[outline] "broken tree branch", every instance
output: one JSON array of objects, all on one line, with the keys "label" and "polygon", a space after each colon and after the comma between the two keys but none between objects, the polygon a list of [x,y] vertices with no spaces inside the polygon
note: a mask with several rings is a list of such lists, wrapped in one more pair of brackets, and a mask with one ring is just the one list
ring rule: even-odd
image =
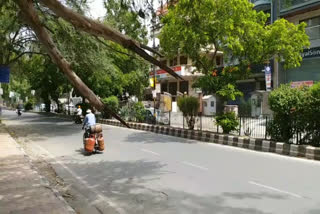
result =
[{"label": "broken tree branch", "polygon": [[66,60],[61,54],[54,43],[53,43],[52,39],[46,29],[44,28],[34,7],[32,0],[15,0],[15,2],[19,7],[24,20],[27,22],[36,34],[39,40],[43,45],[47,51],[53,62],[57,64],[60,69],[66,76],[74,87],[91,103],[93,107],[102,112],[107,112],[117,119],[123,124],[128,127],[129,127],[127,123],[120,118],[117,114],[110,110],[110,108],[102,103],[100,99],[94,94],[92,90],[88,88],[82,80],[77,76],[75,72],[73,72],[70,65]]},{"label": "broken tree branch", "polygon": [[58,16],[70,23],[76,28],[98,37],[102,37],[107,40],[110,40],[121,45],[126,48],[136,53],[146,60],[159,67],[166,71],[175,78],[183,80],[183,78],[174,72],[171,68],[150,55],[144,51],[140,44],[136,41],[108,26],[101,23],[97,22],[82,15],[77,13],[61,4],[58,0],[40,0],[41,4],[42,3],[54,12]]}]

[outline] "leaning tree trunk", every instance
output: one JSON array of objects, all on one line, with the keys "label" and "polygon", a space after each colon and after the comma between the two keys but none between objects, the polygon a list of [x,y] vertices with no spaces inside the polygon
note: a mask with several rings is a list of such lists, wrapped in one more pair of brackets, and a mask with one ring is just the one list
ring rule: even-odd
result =
[{"label": "leaning tree trunk", "polygon": [[108,106],[104,105],[101,101],[84,83],[72,70],[70,64],[66,60],[61,54],[52,40],[49,34],[43,26],[35,9],[32,0],[14,0],[21,10],[21,14],[26,22],[27,22],[36,34],[39,40],[43,45],[47,51],[49,55],[53,61],[60,69],[66,76],[74,87],[87,99],[88,99],[91,104],[98,110],[102,112],[104,111],[108,112],[126,126],[129,127],[126,122],[122,120],[119,116],[110,110]]}]

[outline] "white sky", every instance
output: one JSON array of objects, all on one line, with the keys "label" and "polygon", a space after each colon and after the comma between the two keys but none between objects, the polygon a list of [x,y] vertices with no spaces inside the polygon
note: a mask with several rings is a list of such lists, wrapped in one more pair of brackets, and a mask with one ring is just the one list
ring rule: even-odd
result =
[{"label": "white sky", "polygon": [[104,16],[106,11],[103,4],[103,0],[91,0],[90,2],[89,0],[89,5],[91,10],[90,12],[92,17],[95,18],[103,17]]}]

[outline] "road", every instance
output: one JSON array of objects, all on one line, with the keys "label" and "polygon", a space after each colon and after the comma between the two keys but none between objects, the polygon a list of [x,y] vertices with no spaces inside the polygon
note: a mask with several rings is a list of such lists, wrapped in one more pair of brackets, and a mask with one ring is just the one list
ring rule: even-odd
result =
[{"label": "road", "polygon": [[234,214],[297,213],[313,214],[320,213],[320,166],[320,162],[292,158],[278,155],[252,151],[220,145],[202,143],[195,141],[141,131],[103,125],[106,147],[105,153],[85,157],[82,152],[82,134],[81,125],[76,125],[70,121],[48,116],[43,116],[33,113],[24,113],[19,119],[14,112],[4,111],[2,117],[4,122],[9,128],[27,148],[31,148],[49,161],[70,190],[76,199],[71,205],[81,213],[123,213],[136,214],[149,213],[156,214],[161,213],[168,214],[175,213],[188,214],[203,213]]}]

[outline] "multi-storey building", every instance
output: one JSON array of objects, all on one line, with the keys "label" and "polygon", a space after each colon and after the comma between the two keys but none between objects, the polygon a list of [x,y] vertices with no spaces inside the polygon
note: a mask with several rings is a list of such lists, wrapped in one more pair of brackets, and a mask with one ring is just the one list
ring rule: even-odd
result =
[{"label": "multi-storey building", "polygon": [[286,70],[283,68],[282,63],[275,63],[273,69],[273,87],[275,88],[284,83],[290,83],[294,86],[304,83],[311,84],[315,81],[320,81],[320,0],[251,0],[251,2],[255,4],[255,9],[271,13],[271,22],[279,18],[284,18],[293,23],[298,24],[304,21],[307,25],[306,30],[310,40],[310,48],[303,51],[302,56],[303,60],[300,67]]}]

